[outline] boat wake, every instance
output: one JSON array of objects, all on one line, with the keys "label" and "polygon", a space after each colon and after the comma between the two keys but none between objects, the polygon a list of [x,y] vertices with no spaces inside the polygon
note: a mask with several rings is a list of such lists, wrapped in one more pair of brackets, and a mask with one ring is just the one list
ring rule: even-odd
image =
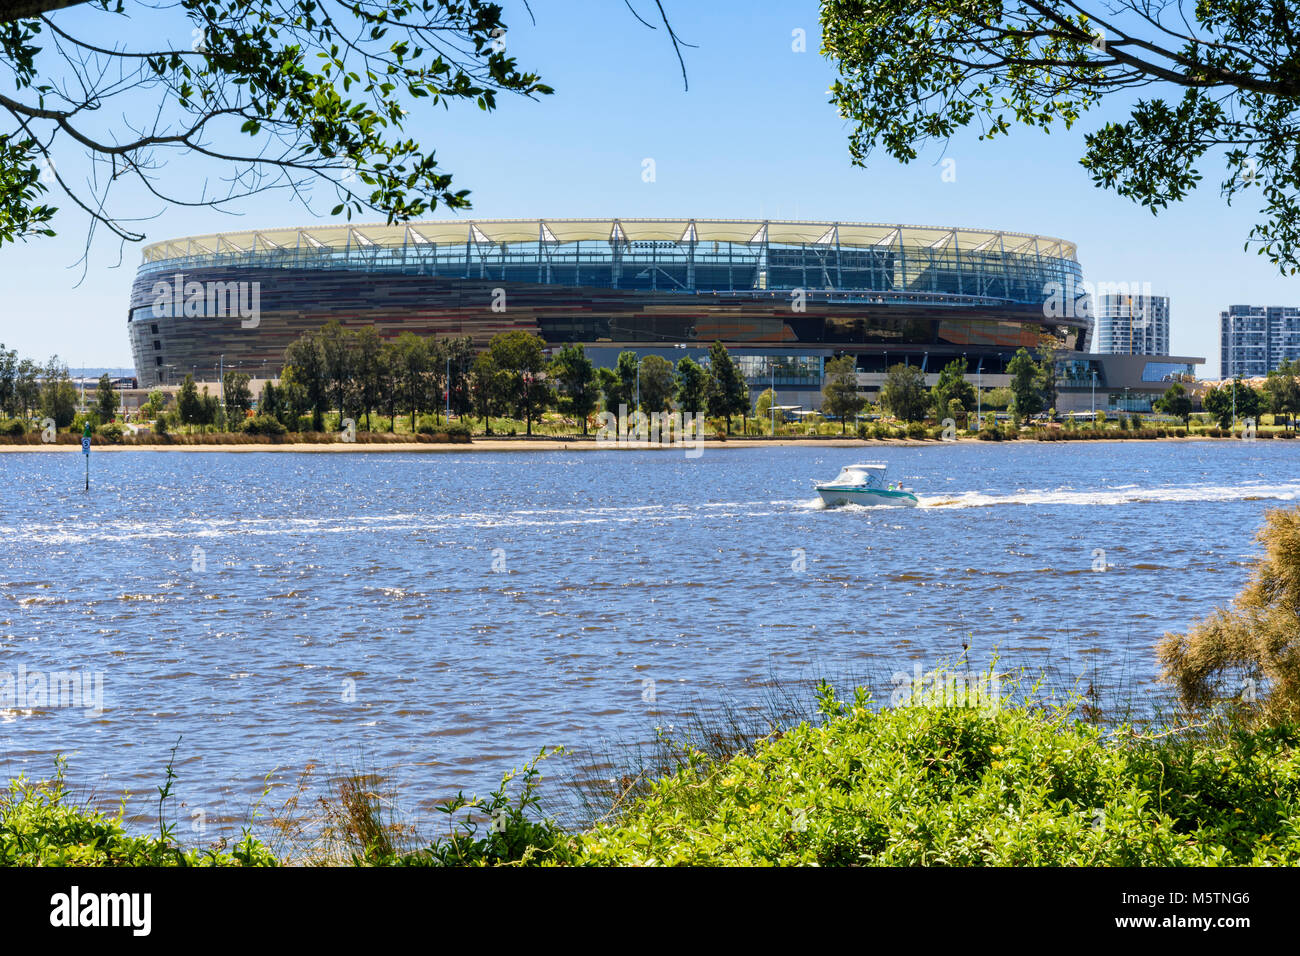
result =
[{"label": "boat wake", "polygon": [[834,505],[830,505],[819,496],[810,500],[797,502],[800,509],[816,511],[838,511],[857,512],[894,511],[905,510],[898,506],[889,504],[871,505],[848,502]]},{"label": "boat wake", "polygon": [[996,494],[981,492],[965,492],[949,495],[919,496],[919,507],[933,509],[955,509],[1020,505],[1028,506],[1039,505],[1094,506],[1120,505],[1136,503],[1253,501],[1264,500],[1293,501],[1300,498],[1300,484],[1240,484],[1228,486],[1179,486],[1143,488],[1131,485],[1097,490],[1031,490],[1021,489],[1009,494]]},{"label": "boat wake", "polygon": [[[150,539],[174,539],[190,543],[230,537],[288,539],[333,535],[386,536],[409,534],[422,536],[455,535],[466,528],[473,531],[637,524],[643,521],[663,526],[667,523],[770,516],[797,511],[860,513],[897,512],[907,510],[888,505],[843,504],[831,506],[817,496],[807,499],[707,501],[484,512],[401,512],[373,515],[340,515],[318,518],[273,517],[154,519],[123,519],[74,523],[67,521],[0,525],[0,539],[8,543],[31,542],[55,546],[73,546],[96,542],[137,542]],[[1300,501],[1300,483],[1280,484],[1236,484],[1151,487],[1128,485],[1099,489],[1020,489],[1007,493],[974,491],[918,496],[918,508],[942,510],[1010,506],[1099,506],[1177,502]]]}]

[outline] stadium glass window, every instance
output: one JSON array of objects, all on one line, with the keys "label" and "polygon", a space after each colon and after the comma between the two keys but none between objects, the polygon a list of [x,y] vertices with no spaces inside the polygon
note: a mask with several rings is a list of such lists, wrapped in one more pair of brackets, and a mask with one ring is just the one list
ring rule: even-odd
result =
[{"label": "stadium glass window", "polygon": [[1186,375],[1192,373],[1192,367],[1185,364],[1163,363],[1145,363],[1143,368],[1142,381],[1147,382],[1157,382],[1174,381],[1176,376]]}]

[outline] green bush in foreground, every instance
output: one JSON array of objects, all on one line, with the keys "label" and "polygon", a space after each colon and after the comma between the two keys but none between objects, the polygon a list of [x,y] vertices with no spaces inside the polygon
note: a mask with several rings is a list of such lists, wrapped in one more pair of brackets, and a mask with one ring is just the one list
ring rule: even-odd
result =
[{"label": "green bush in foreground", "polygon": [[[930,701],[877,710],[861,690],[851,706],[843,703],[823,684],[820,722],[806,722],[761,739],[747,752],[720,759],[687,747],[679,770],[659,780],[607,822],[575,835],[538,816],[538,760],[526,765],[517,797],[507,794],[513,772],[487,800],[458,799],[444,808],[454,825],[449,835],[415,850],[400,848],[376,825],[355,826],[361,841],[345,862],[383,866],[603,865],[1151,866],[1155,865],[1300,865],[1300,727],[1292,723],[1251,730],[1227,728],[1216,734],[1145,736],[1125,727],[1108,732],[1065,709],[1012,706],[946,706]],[[159,837],[129,837],[115,818],[69,805],[64,796],[61,773],[52,785],[15,781],[0,799],[0,865],[273,865],[278,861],[247,834],[231,851],[178,849],[165,828]]]},{"label": "green bush in foreground", "polygon": [[8,792],[0,795],[0,866],[90,866],[113,867],[157,866],[223,866],[276,865],[277,861],[261,844],[246,835],[229,854],[218,849],[186,850],[176,846],[165,831],[158,836],[130,836],[122,827],[121,812],[112,817],[72,804],[63,784],[64,763],[60,760],[54,780],[34,783],[22,778],[10,782]]},{"label": "green bush in foreground", "polygon": [[1300,758],[1295,727],[1232,733],[1222,745],[1107,734],[1066,714],[1009,709],[986,715],[976,708],[913,706],[874,711],[863,695],[849,708],[834,700],[827,688],[825,706],[834,716],[821,727],[804,724],[760,742],[753,753],[717,763],[691,753],[678,773],[659,782],[619,820],[576,839],[572,861],[612,865],[1083,865],[1146,866],[1236,864],[1295,864],[1300,862]]}]

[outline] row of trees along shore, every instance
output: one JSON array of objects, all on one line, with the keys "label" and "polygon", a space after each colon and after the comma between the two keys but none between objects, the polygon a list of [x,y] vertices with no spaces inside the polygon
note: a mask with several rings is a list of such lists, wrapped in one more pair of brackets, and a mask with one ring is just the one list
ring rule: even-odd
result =
[{"label": "row of trees along shore", "polygon": [[[614,368],[597,368],[579,345],[566,345],[548,358],[544,340],[524,330],[500,333],[477,355],[469,338],[422,338],[410,332],[385,342],[372,327],[348,329],[331,322],[288,346],[280,382],[267,381],[255,400],[249,375],[236,369],[225,373],[219,398],[187,376],[171,409],[162,390],[153,391],[138,417],[156,422],[160,432],[177,427],[271,433],[325,431],[327,416],[334,426],[350,417],[363,430],[397,431],[404,418],[408,431],[469,433],[469,421],[477,418],[490,436],[494,418],[513,435],[518,421],[531,437],[534,423],[553,412],[586,435],[597,410],[678,411],[709,416],[731,435],[733,419],[762,428],[772,419],[773,390],[764,389],[753,408],[746,380],[722,343],[713,343],[707,363],[622,351]],[[977,429],[973,414],[978,408],[988,411],[983,426],[996,428],[996,413],[1007,412],[1017,425],[1044,413],[1054,418],[1057,378],[1053,345],[1046,342],[1035,355],[1022,348],[1008,365],[1010,385],[976,392],[964,357],[946,364],[931,387],[920,368],[900,363],[889,368],[875,406],[858,389],[854,357],[842,356],[827,362],[822,411],[845,435],[848,423],[864,413],[902,422],[907,434],[919,438],[925,426],[951,419],[957,428]],[[16,435],[37,423],[53,421],[57,429],[79,431],[86,422],[117,438],[120,400],[105,374],[79,415],[80,392],[57,355],[43,366],[0,345],[0,433]],[[1300,362],[1285,362],[1257,389],[1239,380],[1210,388],[1202,397],[1204,425],[1226,429],[1271,413],[1275,425],[1294,432],[1300,408]],[[1184,383],[1175,382],[1155,404],[1155,410],[1190,425],[1195,405]],[[810,422],[781,426],[782,434],[823,433],[828,425],[814,416]],[[857,426],[858,436],[877,437],[881,427]],[[1142,424],[1138,415],[1116,422],[1125,428]]]},{"label": "row of trees along shore", "polygon": [[55,354],[43,365],[29,358],[20,358],[17,352],[0,343],[0,434],[24,434],[32,422],[52,421],[56,429],[80,428],[86,420],[95,426],[114,422],[119,414],[120,398],[107,374],[101,376],[93,393],[86,398],[87,411],[84,416],[77,413],[82,401],[81,390],[73,380],[68,365]]},{"label": "row of trees along shore", "polygon": [[[1037,357],[1022,347],[1008,364],[1009,386],[984,390],[977,400],[975,387],[969,382],[966,358],[955,359],[943,367],[934,386],[926,386],[924,373],[913,365],[897,364],[889,368],[880,392],[880,411],[906,423],[951,418],[958,427],[974,427],[968,417],[981,407],[992,412],[1006,411],[1018,424],[1045,413],[1054,419],[1058,383],[1055,351],[1049,346],[1040,349]],[[1268,375],[1259,390],[1240,380],[1210,387],[1201,398],[1206,418],[1224,429],[1266,413],[1292,431],[1300,410],[1300,361],[1285,361]],[[855,388],[853,359],[847,356],[827,363],[826,412],[844,422],[870,406]],[[1154,411],[1179,419],[1188,427],[1195,405],[1185,383],[1175,381],[1153,405]]]},{"label": "row of trees along shore", "polygon": [[[246,373],[229,372],[223,382],[225,415],[230,422],[245,421],[249,430],[273,430],[324,431],[327,414],[351,420],[368,432],[379,416],[384,430],[395,431],[402,416],[411,430],[450,431],[467,428],[464,419],[479,418],[490,435],[493,420],[508,417],[523,423],[526,435],[532,436],[534,423],[550,410],[566,416],[587,435],[593,413],[603,409],[617,414],[621,406],[649,413],[673,409],[720,418],[730,434],[732,419],[750,413],[750,393],[743,375],[721,342],[712,345],[707,365],[685,356],[675,363],[659,356],[622,352],[614,369],[597,368],[580,345],[565,345],[548,358],[546,341],[531,332],[513,331],[498,334],[477,355],[469,338],[422,338],[409,332],[384,342],[373,328],[348,329],[334,321],[295,340],[287,349],[279,383],[265,382],[255,408]],[[188,426],[212,424],[213,409],[188,375],[177,395],[176,422]]]}]

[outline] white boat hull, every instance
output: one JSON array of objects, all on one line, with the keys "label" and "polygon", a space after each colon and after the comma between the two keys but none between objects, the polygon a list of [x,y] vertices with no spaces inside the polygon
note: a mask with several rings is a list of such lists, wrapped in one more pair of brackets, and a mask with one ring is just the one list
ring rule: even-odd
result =
[{"label": "white boat hull", "polygon": [[868,506],[915,507],[919,502],[914,494],[905,491],[817,487],[816,491],[823,501],[830,506],[849,504]]}]

